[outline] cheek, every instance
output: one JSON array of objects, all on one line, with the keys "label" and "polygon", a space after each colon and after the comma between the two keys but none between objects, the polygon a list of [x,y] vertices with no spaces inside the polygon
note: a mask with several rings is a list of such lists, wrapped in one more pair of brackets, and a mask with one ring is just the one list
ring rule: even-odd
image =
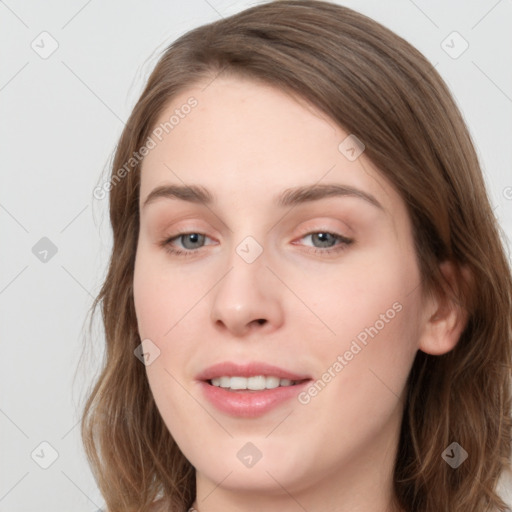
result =
[{"label": "cheek", "polygon": [[[182,425],[190,425],[190,408],[195,402],[190,400],[190,396],[179,383],[184,380],[179,372],[183,361],[188,359],[188,343],[174,343],[181,333],[182,317],[185,328],[187,320],[185,308],[194,302],[190,288],[179,272],[171,273],[163,267],[159,259],[142,245],[137,253],[134,271],[134,301],[139,332],[141,339],[149,339],[158,347],[159,353],[152,363],[146,366],[148,381],[153,397],[163,419],[172,435],[179,439],[186,438],[186,427],[184,431]],[[199,410],[194,414],[200,414]]]},{"label": "cheek", "polygon": [[[303,407],[302,413],[309,423],[308,428],[310,432],[323,432],[322,439],[332,439],[331,448],[322,447],[323,443],[315,448],[328,459],[333,457],[332,450],[335,458],[341,453],[350,453],[354,446],[370,444],[380,435],[385,432],[402,406],[406,383],[416,351],[414,340],[414,327],[407,318],[409,304],[405,301],[401,301],[402,309],[383,326],[366,315],[368,320],[360,326],[354,326],[352,330],[356,336],[339,336],[340,340],[323,353],[323,373],[319,374],[316,380],[299,399]],[[340,439],[340,431],[343,435]]]},{"label": "cheek", "polygon": [[[333,273],[323,287],[313,286],[310,282],[301,292],[318,315],[331,332],[323,335],[324,343],[310,344],[310,349],[327,372],[330,368],[340,386],[350,383],[350,388],[357,387],[363,378],[378,382],[378,378],[372,374],[372,369],[392,386],[396,385],[398,390],[417,349],[418,323],[420,307],[419,292],[420,275],[414,258],[391,246],[376,254],[360,255],[357,264],[341,266],[339,272]],[[331,367],[338,361],[338,356],[343,356],[342,369],[337,365],[338,373]],[[301,324],[300,315],[295,313],[296,321]]]},{"label": "cheek", "polygon": [[134,302],[139,334],[142,339],[147,338],[153,339],[157,337],[161,329],[158,329],[158,325],[161,320],[161,316],[159,311],[154,306],[159,303],[159,293],[155,292],[154,285],[157,276],[154,267],[150,265],[144,251],[138,250],[136,256],[134,271],[134,279],[133,286]]},{"label": "cheek", "polygon": [[308,389],[302,399],[320,429],[324,425],[346,425],[352,433],[360,431],[362,418],[367,428],[378,430],[380,424],[394,409],[404,388],[417,349],[418,331],[421,306],[419,285],[420,275],[414,258],[390,247],[387,251],[361,259],[359,264],[351,267],[351,272],[340,272],[339,277],[330,281],[323,294],[316,294],[316,307],[323,312],[323,319],[334,332],[329,343],[310,345],[323,371],[317,377],[316,385]]},{"label": "cheek", "polygon": [[141,248],[137,253],[134,271],[134,301],[140,337],[151,338],[157,343],[162,342],[166,335],[193,304],[198,291],[196,287],[190,287],[190,279],[182,273],[163,264],[161,254],[157,258],[149,249]]},{"label": "cheek", "polygon": [[305,274],[293,271],[286,275],[285,280],[292,285],[294,291],[310,309],[310,314],[296,302],[290,304],[291,308],[287,313],[294,318],[297,325],[304,324],[306,318],[311,318],[316,321],[316,326],[325,327],[323,337],[339,350],[348,349],[352,340],[358,336],[362,342],[384,334],[393,331],[395,335],[390,337],[389,343],[398,343],[401,338],[398,334],[404,330],[410,331],[409,324],[413,324],[417,316],[420,275],[413,253],[407,252],[396,246],[389,244],[352,254],[338,265],[318,267]]}]

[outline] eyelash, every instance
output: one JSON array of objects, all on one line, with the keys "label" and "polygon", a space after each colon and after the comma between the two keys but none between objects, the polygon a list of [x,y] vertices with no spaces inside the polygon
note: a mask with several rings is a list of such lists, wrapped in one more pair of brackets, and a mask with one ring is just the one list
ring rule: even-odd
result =
[{"label": "eyelash", "polygon": [[[315,254],[331,255],[340,253],[348,248],[354,241],[354,240],[339,234],[325,230],[321,230],[319,231],[311,231],[302,235],[299,239],[301,239],[314,234],[328,234],[333,236],[342,243],[329,248],[318,248],[312,247],[307,252]],[[170,243],[186,235],[195,234],[204,235],[201,233],[191,231],[193,232],[182,232],[172,236],[172,237],[164,239],[158,243],[169,253],[175,256],[184,257],[192,256],[198,253],[203,247],[194,249],[185,250],[174,248]]]}]

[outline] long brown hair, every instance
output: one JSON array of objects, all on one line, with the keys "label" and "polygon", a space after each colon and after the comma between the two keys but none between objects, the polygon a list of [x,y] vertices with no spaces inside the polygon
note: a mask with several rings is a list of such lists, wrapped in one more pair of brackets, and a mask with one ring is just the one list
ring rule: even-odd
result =
[{"label": "long brown hair", "polygon": [[[488,198],[475,149],[460,112],[443,80],[423,55],[403,39],[367,17],[345,7],[321,1],[280,0],[244,10],[236,15],[196,28],[179,38],[164,51],[129,119],[115,153],[108,186],[113,245],[107,276],[90,312],[101,306],[106,338],[106,359],[86,403],[82,423],[83,444],[98,484],[110,512],[147,512],[154,500],[163,496],[170,510],[185,511],[195,498],[195,472],[169,433],[153,401],[144,367],[132,352],[141,342],[137,329],[132,285],[139,224],[140,160],[132,157],[147,141],[158,117],[176,94],[195,84],[211,81],[221,73],[258,80],[304,98],[365,143],[365,154],[397,189],[406,204],[414,229],[415,244],[425,292],[445,293],[439,262],[451,261],[457,270],[468,269],[471,279],[463,280],[459,271],[460,303],[468,312],[468,322],[454,350],[438,357],[418,351],[410,373],[394,474],[396,505],[410,512],[465,512],[504,511],[506,506],[496,491],[499,478],[510,469],[511,439],[512,279],[500,232]],[[453,442],[458,442],[470,456],[455,470],[442,459],[442,452]]]}]

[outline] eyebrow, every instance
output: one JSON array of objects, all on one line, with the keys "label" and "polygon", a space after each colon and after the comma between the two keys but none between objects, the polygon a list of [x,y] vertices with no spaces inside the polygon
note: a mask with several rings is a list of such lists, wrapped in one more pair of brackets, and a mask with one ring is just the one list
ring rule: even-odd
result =
[{"label": "eyebrow", "polygon": [[[299,186],[286,189],[280,194],[274,198],[276,205],[283,208],[289,206],[293,206],[309,202],[337,196],[345,196],[356,197],[364,200],[376,207],[384,211],[384,207],[380,203],[373,195],[356,188],[350,186],[337,184],[316,184],[312,185]],[[174,199],[178,199],[194,203],[202,203],[206,205],[211,205],[216,202],[216,198],[207,188],[197,185],[173,185],[158,186],[150,192],[144,201],[143,208],[149,204],[160,198]]]}]

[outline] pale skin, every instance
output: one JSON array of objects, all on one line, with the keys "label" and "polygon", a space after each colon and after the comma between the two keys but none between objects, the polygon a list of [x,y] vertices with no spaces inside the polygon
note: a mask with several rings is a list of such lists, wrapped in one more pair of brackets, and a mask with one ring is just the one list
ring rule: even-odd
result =
[{"label": "pale skin", "polygon": [[[391,504],[393,475],[406,381],[417,350],[438,355],[450,351],[456,345],[465,321],[462,311],[440,297],[423,297],[410,220],[403,199],[363,154],[352,163],[337,147],[349,134],[323,113],[275,88],[241,78],[219,77],[204,89],[208,81],[191,87],[174,97],[158,122],[164,121],[192,95],[199,103],[146,157],[142,166],[140,197],[140,229],[135,264],[134,295],[140,338],[152,340],[161,353],[146,369],[149,383],[162,418],[187,459],[196,467],[197,498],[193,506],[201,512],[298,512],[304,510],[330,512],[394,512]],[[397,302],[403,308],[343,367],[307,405],[294,398],[258,418],[237,418],[219,411],[201,395],[196,374],[219,361],[262,361],[320,379],[363,329],[373,326]],[[285,207],[277,206],[275,198],[288,187],[336,184],[355,188],[375,198],[382,208],[356,195],[332,196]],[[161,196],[144,206],[146,198],[157,186],[174,185],[201,185],[217,198],[211,205]],[[256,260],[249,264],[235,250],[250,235],[263,250]],[[249,441],[263,454],[257,465],[247,468],[236,454]],[[167,246],[195,253],[190,256],[171,255],[160,242],[171,239]],[[335,236],[321,238],[317,233],[331,233],[353,240],[348,246]],[[178,237],[178,233],[202,233],[203,239]],[[443,264],[442,270],[450,280],[452,267]]]}]

